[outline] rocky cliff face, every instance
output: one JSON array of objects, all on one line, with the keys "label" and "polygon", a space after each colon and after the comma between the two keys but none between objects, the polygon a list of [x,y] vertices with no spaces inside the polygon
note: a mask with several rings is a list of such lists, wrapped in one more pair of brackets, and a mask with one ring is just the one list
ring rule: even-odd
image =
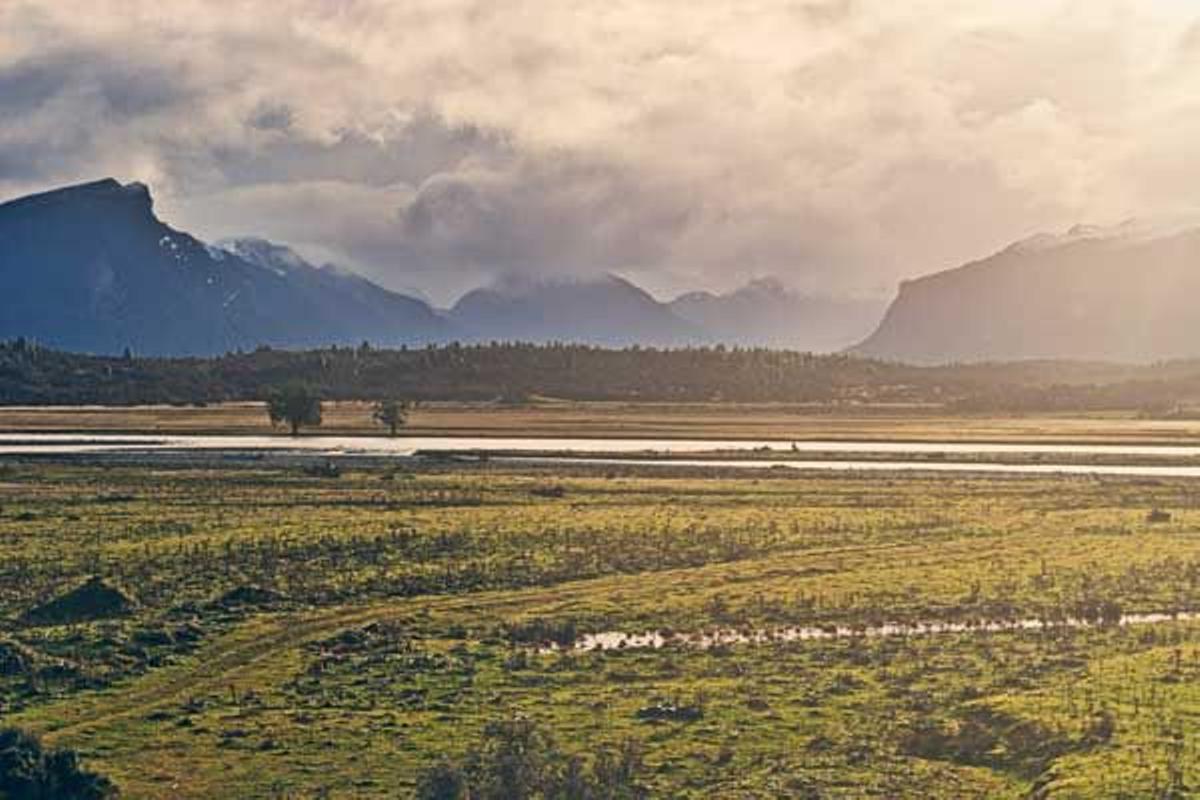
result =
[{"label": "rocky cliff face", "polygon": [[1158,233],[1127,226],[1113,230],[1077,228],[1060,237],[1042,236],[1014,245],[987,259],[905,283],[876,331],[854,349],[863,355],[920,363],[1048,358],[1094,359],[1139,362],[1200,355],[1200,228]]},{"label": "rocky cliff face", "polygon": [[31,196],[0,205],[0,293],[6,298],[0,309],[0,337],[29,337],[55,347],[85,352],[116,353],[127,347],[140,354],[212,354],[264,344],[289,347],[357,343],[365,339],[391,344],[440,338],[446,325],[424,304],[351,278],[340,279],[309,267],[286,272],[205,244],[156,218],[147,187],[108,179]]}]

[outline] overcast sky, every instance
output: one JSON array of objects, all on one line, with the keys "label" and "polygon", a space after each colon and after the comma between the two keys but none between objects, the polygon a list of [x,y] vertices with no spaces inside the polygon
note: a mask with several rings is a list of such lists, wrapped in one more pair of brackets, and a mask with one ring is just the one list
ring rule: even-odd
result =
[{"label": "overcast sky", "polygon": [[729,288],[755,276],[774,275],[807,291],[890,293],[899,279],[956,265],[1040,230],[1194,211],[1200,199],[1200,6],[1191,0],[782,0],[778,2],[677,0],[269,0],[0,0],[0,197],[109,175],[151,184],[162,217],[205,238],[255,233],[292,244],[306,254],[352,266],[396,288],[421,288],[440,302],[497,274],[580,275],[617,271],[662,295],[693,287]]}]

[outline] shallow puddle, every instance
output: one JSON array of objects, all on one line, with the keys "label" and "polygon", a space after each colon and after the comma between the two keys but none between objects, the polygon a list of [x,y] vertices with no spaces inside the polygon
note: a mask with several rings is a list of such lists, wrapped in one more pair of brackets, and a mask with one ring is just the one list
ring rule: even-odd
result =
[{"label": "shallow puddle", "polygon": [[[541,652],[583,651],[626,649],[657,649],[669,646],[699,649],[708,649],[717,646],[747,644],[761,645],[775,643],[861,637],[872,638],[895,636],[924,636],[966,633],[1075,628],[1106,627],[1104,623],[1090,620],[1068,618],[1055,621],[1031,619],[966,623],[962,622],[931,622],[911,624],[887,624],[880,626],[854,628],[841,626],[806,627],[796,626],[754,630],[723,628],[687,633],[668,631],[651,631],[640,633],[610,631],[581,635],[573,645],[542,647]],[[1109,622],[1107,626],[1134,626],[1200,619],[1200,612],[1163,612],[1122,615],[1118,622]]]}]

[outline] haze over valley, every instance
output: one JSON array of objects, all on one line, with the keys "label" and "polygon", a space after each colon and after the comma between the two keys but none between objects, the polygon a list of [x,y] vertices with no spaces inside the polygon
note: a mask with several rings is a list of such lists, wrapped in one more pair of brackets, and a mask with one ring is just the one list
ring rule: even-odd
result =
[{"label": "haze over valley", "polygon": [[[290,248],[286,261],[336,269],[260,280],[248,272],[239,298],[195,287],[198,307],[176,314],[153,250],[110,252],[111,279],[74,272],[49,295],[37,286],[41,259],[62,258],[52,220],[4,249],[4,282],[65,310],[58,329],[25,330],[53,346],[208,354],[230,347],[307,346],[365,338],[382,344],[501,338],[663,346],[714,343],[856,352],[924,362],[1040,357],[1145,360],[1198,355],[1188,342],[1191,245],[1106,236],[1049,244],[1066,231],[1119,228],[1123,220],[1197,219],[1194,143],[1200,133],[1193,92],[1200,38],[1187,2],[1048,2],[1016,6],[971,0],[948,12],[935,2],[890,4],[828,0],[767,4],[748,20],[717,4],[663,3],[649,22],[635,9],[493,8],[463,0],[431,14],[371,0],[343,3],[285,0],[278,25],[266,25],[252,3],[217,10],[191,0],[102,2],[87,16],[41,0],[17,0],[0,9],[0,200],[113,178],[150,187],[159,220],[207,245],[248,236]],[[144,334],[154,316],[184,326],[205,320],[196,337]],[[84,239],[72,256],[82,263],[119,244]],[[6,309],[2,335],[17,335],[26,318]],[[350,273],[413,302],[340,279]],[[91,331],[110,306],[124,321]],[[203,279],[243,268],[197,267]]]},{"label": "haze over valley", "polygon": [[725,800],[1183,800],[1200,796],[1200,9],[1195,0],[1019,0],[0,0],[0,800]]},{"label": "haze over valley", "polygon": [[383,347],[464,341],[555,341],[611,345],[677,346],[715,344],[786,347],[802,350],[832,350],[850,345],[870,329],[877,304],[807,297],[774,281],[758,281],[730,294],[694,293],[663,303],[627,280],[611,275],[589,278],[503,278],[467,293],[448,309],[435,309],[427,301],[388,290],[360,275],[334,265],[314,266],[286,245],[249,237],[208,244],[169,226],[155,215],[149,187],[107,179],[55,190],[0,204],[0,235],[7,246],[0,253],[0,286],[11,301],[0,314],[0,337],[26,337],[51,347],[97,353],[135,352],[148,355],[208,355],[263,345],[295,348],[368,343]]},{"label": "haze over valley", "polygon": [[52,347],[105,354],[129,351],[150,355],[211,355],[265,345],[292,348],[369,343],[382,347],[452,342],[522,341],[666,347],[723,345],[780,348],[816,352],[848,351],[877,358],[923,363],[1064,359],[1142,363],[1197,356],[1195,293],[1200,287],[1200,229],[1181,224],[1164,229],[1134,222],[1111,228],[1076,226],[1062,234],[1039,234],[968,265],[902,283],[894,301],[804,295],[774,278],[760,278],[726,294],[695,290],[664,302],[620,276],[536,278],[509,273],[464,294],[448,309],[385,287],[333,263],[315,267],[287,245],[249,236],[205,243],[157,218],[148,186],[109,179],[50,191],[0,204],[0,286],[11,301],[0,316],[0,337],[28,337]]}]

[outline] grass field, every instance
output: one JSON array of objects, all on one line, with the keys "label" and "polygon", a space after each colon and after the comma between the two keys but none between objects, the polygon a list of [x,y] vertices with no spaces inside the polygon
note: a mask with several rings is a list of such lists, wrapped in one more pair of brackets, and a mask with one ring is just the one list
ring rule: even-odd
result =
[{"label": "grass field", "polygon": [[[425,403],[413,411],[403,435],[670,438],[739,438],[783,441],[802,440],[837,440],[1146,443],[1191,443],[1200,438],[1200,419],[1144,419],[1131,412],[1011,415],[950,415],[931,407],[866,406],[820,407],[801,405],[674,404],[543,401],[522,405],[447,403]],[[0,407],[0,431],[11,433],[35,431],[52,432],[267,434],[273,432],[261,403],[228,403],[197,407],[175,406],[105,407]],[[324,424],[312,434],[379,435],[382,430],[371,420],[371,404],[360,402],[325,403]]]},{"label": "grass field", "polygon": [[[335,478],[267,465],[195,469],[9,462],[0,469],[0,699],[4,721],[39,732],[114,778],[128,797],[386,797],[411,795],[423,772],[480,744],[488,724],[524,717],[586,763],[598,749],[633,748],[642,764],[635,779],[654,796],[789,797],[1182,797],[1200,788],[1200,624],[1182,621],[1124,627],[1099,620],[1200,607],[1200,502],[1190,481],[893,476],[728,475],[698,471],[573,468],[568,474],[496,465],[348,469]],[[577,652],[548,644],[599,631],[775,631],[791,625],[870,628],[885,623],[1072,618],[1097,620],[1085,628],[884,636],[695,647],[680,639],[665,648]],[[136,606],[107,620],[41,619],[28,613],[91,577],[124,591]]]}]

